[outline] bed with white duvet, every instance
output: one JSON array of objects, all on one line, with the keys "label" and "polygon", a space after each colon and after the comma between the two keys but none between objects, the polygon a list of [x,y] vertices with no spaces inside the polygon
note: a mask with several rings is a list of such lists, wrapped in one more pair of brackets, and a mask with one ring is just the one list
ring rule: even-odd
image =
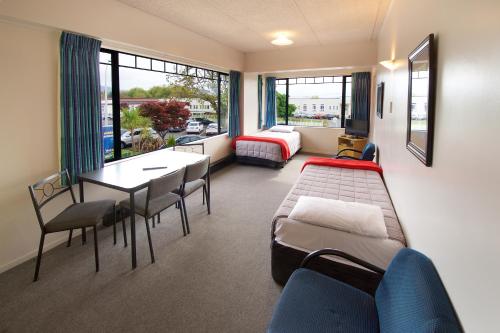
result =
[{"label": "bed with white duvet", "polygon": [[[293,126],[281,126],[277,125],[270,129],[255,134],[251,136],[239,137],[235,142],[235,153],[238,161],[243,163],[256,164],[277,167],[281,167],[301,149],[301,136],[299,132],[295,131]],[[289,152],[285,154],[282,142],[286,142]],[[261,138],[271,139],[264,142]],[[269,142],[273,140],[278,142]]]}]

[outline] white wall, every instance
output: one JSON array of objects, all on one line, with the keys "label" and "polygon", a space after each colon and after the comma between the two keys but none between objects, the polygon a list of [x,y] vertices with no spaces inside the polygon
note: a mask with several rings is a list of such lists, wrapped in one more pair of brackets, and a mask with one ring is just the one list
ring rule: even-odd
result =
[{"label": "white wall", "polygon": [[372,41],[366,42],[348,43],[326,46],[288,47],[276,50],[251,53],[245,54],[245,72],[268,72],[293,70],[342,68],[363,67],[370,66],[374,64],[376,60],[377,48],[376,43]]},{"label": "white wall", "polygon": [[[112,0],[89,0],[85,1],[63,0],[36,1],[32,0],[5,0],[0,3],[0,116],[4,125],[0,135],[0,148],[3,156],[0,175],[0,273],[34,256],[38,245],[40,231],[28,193],[27,186],[59,169],[58,137],[58,85],[59,39],[61,28],[102,38],[105,45],[173,60],[181,59],[191,64],[203,64],[211,68],[228,70],[232,69],[241,70],[243,66],[243,54],[213,41]],[[231,154],[230,141],[226,134],[206,139],[206,152],[211,155],[214,162]],[[124,197],[121,193],[88,185],[86,199],[113,198],[118,200]],[[66,233],[51,234],[46,240],[45,251],[65,240]],[[47,209],[47,219],[67,205],[68,200],[57,200]]]},{"label": "white wall", "polygon": [[243,89],[242,93],[244,98],[243,107],[243,124],[242,135],[251,135],[259,131],[258,126],[258,87],[257,74],[251,73],[243,73],[243,81],[244,79]]},{"label": "white wall", "polygon": [[[500,2],[495,0],[467,1],[443,0],[395,0],[379,35],[378,61],[395,59],[400,67],[391,72],[379,65],[377,81],[385,81],[384,119],[374,118],[374,137],[380,148],[380,158],[387,184],[410,245],[428,255],[437,267],[466,331],[473,332],[498,332],[498,315],[500,311],[500,288],[498,283],[500,248],[500,158],[498,152],[498,134],[500,130],[500,45],[498,41],[500,29]],[[405,147],[408,79],[406,57],[429,33],[435,33],[438,40],[437,89],[434,160],[432,168],[425,167]],[[389,104],[392,100],[393,112],[389,114]]]},{"label": "white wall", "polygon": [[333,155],[337,153],[338,149],[338,137],[346,133],[343,128],[332,128],[310,127],[303,127],[295,127],[295,130],[301,133],[302,147],[302,152],[326,155]]},{"label": "white wall", "polygon": [[[0,15],[43,25],[63,30],[67,30],[90,35],[103,39],[104,44],[138,53],[167,57],[171,60],[187,60],[192,64],[204,64],[228,70],[231,69],[242,70],[244,63],[244,55],[240,52],[207,38],[143,12],[114,0],[87,0],[83,1],[75,0],[4,0],[0,5]],[[156,54],[150,54],[152,49]]]}]

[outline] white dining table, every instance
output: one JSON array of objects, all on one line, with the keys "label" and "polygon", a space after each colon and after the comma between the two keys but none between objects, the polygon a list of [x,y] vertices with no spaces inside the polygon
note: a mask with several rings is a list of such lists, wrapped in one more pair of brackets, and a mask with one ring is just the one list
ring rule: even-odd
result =
[{"label": "white dining table", "polygon": [[[130,198],[130,217],[132,269],[137,268],[136,238],[135,221],[135,193],[140,190],[146,188],[151,180],[176,171],[186,166],[200,161],[208,157],[207,155],[163,149],[157,151],[110,163],[99,169],[79,175],[78,179],[79,183],[79,188],[80,202],[84,202],[84,183],[86,182],[128,193]],[[85,230],[83,230],[83,241],[85,241]],[[149,168],[158,168],[156,169],[148,169]]]}]

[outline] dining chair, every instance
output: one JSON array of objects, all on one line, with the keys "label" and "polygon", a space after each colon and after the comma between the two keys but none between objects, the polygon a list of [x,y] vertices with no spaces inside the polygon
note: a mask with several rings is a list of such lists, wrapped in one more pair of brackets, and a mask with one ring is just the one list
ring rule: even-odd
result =
[{"label": "dining chair", "polygon": [[[107,213],[113,213],[113,217],[116,218],[115,204],[115,200],[105,200],[77,203],[71,183],[68,171],[65,170],[54,174],[28,187],[34,207],[41,231],[41,234],[34,277],[34,281],[38,280],[39,271],[42,255],[44,242],[46,234],[64,231],[69,231],[68,248],[71,244],[72,230],[81,228],[83,233],[85,227],[93,227],[96,272],[99,272],[98,244],[97,235],[97,224],[101,222]],[[42,209],[49,201],[69,191],[71,195],[72,203],[61,212],[49,221],[45,223],[42,213]],[[114,223],[115,241],[116,243],[116,233],[115,218]]]},{"label": "dining chair", "polygon": [[183,185],[173,193],[178,193],[182,198],[180,205],[184,212],[184,218],[188,235],[190,232],[186,206],[184,199],[197,190],[201,188],[203,189],[203,206],[206,199],[208,215],[211,215],[210,201],[211,203],[210,184],[210,158],[208,157],[194,164],[187,165]]},{"label": "dining chair", "polygon": [[[171,206],[181,201],[182,197],[178,194],[172,192],[177,189],[183,184],[185,172],[185,167],[176,171],[158,178],[150,180],[147,188],[136,193],[134,198],[135,210],[136,214],[144,217],[146,226],[151,258],[151,262],[154,263],[155,261],[154,253],[149,225],[149,218],[154,219],[155,216],[158,216],[158,222],[160,213]],[[128,198],[119,203],[121,209],[128,210],[130,211],[130,199]],[[183,209],[180,210],[181,222],[184,236],[186,236],[185,219],[184,221]],[[122,223],[124,223],[124,214],[122,214]]]}]

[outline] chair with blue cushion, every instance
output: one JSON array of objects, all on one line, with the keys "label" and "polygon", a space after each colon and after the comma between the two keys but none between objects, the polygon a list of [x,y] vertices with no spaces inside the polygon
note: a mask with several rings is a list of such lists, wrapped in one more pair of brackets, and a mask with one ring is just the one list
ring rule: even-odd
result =
[{"label": "chair with blue cushion", "polygon": [[[386,271],[338,250],[331,249],[319,250],[308,255],[302,263],[301,267],[294,272],[287,283],[277,304],[267,333],[332,332],[459,332],[463,331],[444,287],[432,262],[424,255],[414,250],[406,248],[399,251],[390,264]],[[309,269],[305,268],[312,259],[322,255],[332,255],[341,257],[383,276],[374,296],[344,283]]]},{"label": "chair with blue cushion", "polygon": [[[348,148],[340,150],[334,157],[336,159],[349,159],[358,160],[373,161],[373,160],[375,156],[376,146],[372,143],[367,143],[364,148],[363,151],[360,151],[353,149]],[[361,154],[362,155],[358,158],[342,154],[349,151],[354,152]]]}]

